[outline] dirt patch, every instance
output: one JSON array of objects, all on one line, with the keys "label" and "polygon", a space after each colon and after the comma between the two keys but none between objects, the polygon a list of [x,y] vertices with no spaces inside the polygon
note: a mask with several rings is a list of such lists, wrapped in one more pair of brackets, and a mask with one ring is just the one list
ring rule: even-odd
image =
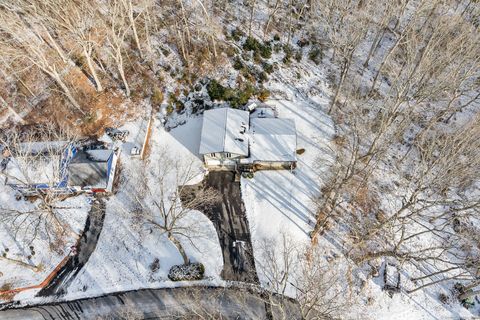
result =
[{"label": "dirt patch", "polygon": [[[7,292],[9,293],[4,293],[0,294],[0,300],[7,301],[11,301],[16,294],[16,292]],[[13,288],[11,283],[3,283],[0,287],[0,292],[12,290]]]},{"label": "dirt patch", "polygon": [[[117,84],[104,79],[104,85],[108,88],[102,92],[97,92],[94,83],[84,74],[80,68],[72,68],[68,73],[64,75],[64,80],[68,85],[77,102],[81,105],[82,111],[75,109],[65,97],[59,88],[57,88],[55,83],[51,82],[48,88],[44,88],[42,93],[45,97],[39,99],[37,103],[24,117],[26,124],[31,124],[54,123],[60,126],[70,128],[82,135],[91,136],[97,136],[103,133],[104,128],[111,126],[117,127],[127,121],[134,118],[140,109],[139,104],[140,98],[134,98],[126,99],[123,92],[117,88]],[[17,93],[16,96],[24,96]],[[25,100],[22,105],[27,103]]]}]

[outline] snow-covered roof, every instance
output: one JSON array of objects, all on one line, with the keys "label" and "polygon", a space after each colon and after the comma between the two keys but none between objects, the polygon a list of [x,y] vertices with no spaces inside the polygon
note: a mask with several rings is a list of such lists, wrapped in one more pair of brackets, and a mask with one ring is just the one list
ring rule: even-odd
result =
[{"label": "snow-covered roof", "polygon": [[203,117],[203,125],[201,135],[201,141],[199,151],[200,154],[205,154],[219,152],[226,152],[246,156],[248,156],[248,137],[246,133],[249,128],[249,113],[246,111],[229,108],[220,108],[205,111]]},{"label": "snow-covered roof", "polygon": [[7,178],[7,184],[16,185],[22,185],[26,186],[31,185],[52,185],[59,182],[60,178],[60,156],[56,155],[52,155],[48,156],[35,156],[10,158],[5,168],[4,174]]},{"label": "snow-covered roof", "polygon": [[251,118],[250,127],[250,157],[252,161],[296,161],[296,134],[295,123],[293,119],[271,118]]}]

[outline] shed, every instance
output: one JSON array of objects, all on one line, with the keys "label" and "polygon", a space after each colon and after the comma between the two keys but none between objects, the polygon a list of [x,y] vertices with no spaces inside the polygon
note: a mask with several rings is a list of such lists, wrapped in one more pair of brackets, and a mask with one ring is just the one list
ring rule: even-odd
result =
[{"label": "shed", "polygon": [[81,150],[77,151],[71,160],[68,165],[68,186],[80,189],[91,189],[97,191],[110,191],[111,187],[109,181],[113,178],[114,168],[116,158],[113,150],[102,149],[98,150]]}]

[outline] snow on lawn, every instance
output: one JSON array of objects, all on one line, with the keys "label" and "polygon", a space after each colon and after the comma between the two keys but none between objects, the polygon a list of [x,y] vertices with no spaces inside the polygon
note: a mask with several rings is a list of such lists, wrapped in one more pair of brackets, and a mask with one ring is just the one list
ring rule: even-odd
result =
[{"label": "snow on lawn", "polygon": [[[297,149],[305,149],[304,153],[298,156],[297,168],[292,172],[287,170],[273,171],[262,171],[256,172],[253,179],[242,178],[242,194],[245,204],[247,214],[252,231],[252,238],[254,250],[257,260],[257,269],[261,281],[267,282],[262,269],[262,261],[260,245],[263,239],[267,239],[280,242],[284,233],[293,241],[300,244],[306,244],[310,241],[309,234],[315,221],[313,199],[319,195],[320,182],[324,180],[333,159],[329,145],[334,133],[333,123],[327,115],[315,104],[302,99],[292,98],[293,94],[288,94],[288,89],[280,87],[274,88],[290,96],[291,100],[278,100],[267,103],[277,108],[280,118],[294,118],[297,131]],[[293,287],[286,291],[293,295]]]},{"label": "snow on lawn", "polygon": [[[145,288],[169,287],[196,284],[221,284],[220,273],[223,267],[222,254],[217,235],[212,222],[203,214],[197,211],[191,211],[183,223],[194,223],[197,229],[202,230],[202,237],[194,238],[195,247],[186,239],[179,238],[192,262],[202,262],[205,267],[206,280],[191,282],[172,282],[167,277],[170,267],[184,262],[175,246],[158,229],[145,227],[135,216],[132,211],[133,196],[130,187],[136,188],[135,182],[142,173],[137,170],[141,160],[132,158],[124,153],[121,157],[121,182],[117,193],[108,200],[104,225],[96,249],[87,263],[69,288],[66,299],[94,296],[112,292]],[[162,161],[163,150],[167,150],[169,155],[176,159],[192,163],[195,168],[203,172],[202,163],[196,155],[198,150],[201,125],[201,118],[190,118],[187,123],[167,132],[159,126],[153,128],[150,145],[150,156],[145,163],[147,172],[154,170]],[[170,175],[168,184],[172,191],[176,188],[175,177]],[[157,271],[153,266],[156,258],[160,264]],[[201,173],[192,183],[196,183],[204,177]],[[155,190],[155,181],[150,181],[151,189]]]},{"label": "snow on lawn", "polygon": [[[39,270],[35,271],[30,268],[14,263],[5,259],[0,258],[0,288],[6,289],[11,288],[18,288],[36,285],[42,282],[62,260],[65,256],[69,254],[69,249],[77,240],[79,235],[83,229],[90,206],[86,195],[69,198],[55,205],[65,208],[58,210],[58,219],[71,229],[65,236],[60,244],[56,245],[54,250],[52,250],[46,234],[42,228],[35,238],[31,229],[25,234],[23,227],[18,233],[15,239],[15,229],[9,224],[5,222],[0,222],[0,254],[8,258],[18,260],[31,265],[37,266]],[[0,208],[6,210],[10,209],[17,210],[22,212],[35,211],[37,204],[24,200],[15,200],[15,191],[9,187],[4,185],[2,180],[0,183]],[[31,218],[27,219],[25,226],[37,214],[33,214]]]},{"label": "snow on lawn", "polygon": [[[264,264],[263,240],[273,241],[270,246],[281,250],[283,236],[300,248],[310,243],[309,232],[313,229],[314,213],[313,197],[318,196],[321,188],[327,180],[330,166],[335,161],[332,141],[335,131],[332,121],[325,112],[328,107],[328,99],[325,94],[329,92],[324,80],[325,70],[315,67],[309,67],[303,63],[287,70],[280,70],[268,87],[273,92],[273,99],[267,103],[277,108],[280,117],[295,119],[298,138],[298,149],[305,148],[305,153],[298,156],[298,165],[294,172],[284,171],[257,171],[252,179],[242,178],[242,195],[250,225],[257,270],[262,285],[268,287],[268,276],[263,269]],[[319,238],[318,248],[323,254],[327,267],[336,269],[342,281],[338,285],[338,290],[347,288],[344,299],[352,305],[345,310],[345,318],[356,319],[453,319],[463,317],[469,320],[473,315],[455,301],[446,306],[439,301],[438,296],[441,291],[423,290],[410,294],[402,292],[391,297],[382,289],[383,285],[382,275],[376,278],[372,278],[343,255],[341,248],[345,235],[340,227]],[[286,294],[293,296],[296,292],[290,284],[286,290]],[[295,70],[303,75],[293,82]],[[295,275],[293,271],[289,278],[294,281]],[[402,273],[403,282],[409,275]]]}]

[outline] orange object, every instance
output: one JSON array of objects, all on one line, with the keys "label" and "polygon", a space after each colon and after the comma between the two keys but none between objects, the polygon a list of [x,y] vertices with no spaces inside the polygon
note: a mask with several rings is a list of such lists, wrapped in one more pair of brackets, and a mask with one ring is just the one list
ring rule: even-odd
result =
[{"label": "orange object", "polygon": [[55,276],[61,268],[65,265],[68,260],[70,256],[66,255],[62,260],[54,269],[40,284],[31,286],[13,289],[8,290],[0,291],[0,299],[2,299],[2,297],[7,297],[11,298],[20,292],[32,289],[40,289],[46,286]]}]

